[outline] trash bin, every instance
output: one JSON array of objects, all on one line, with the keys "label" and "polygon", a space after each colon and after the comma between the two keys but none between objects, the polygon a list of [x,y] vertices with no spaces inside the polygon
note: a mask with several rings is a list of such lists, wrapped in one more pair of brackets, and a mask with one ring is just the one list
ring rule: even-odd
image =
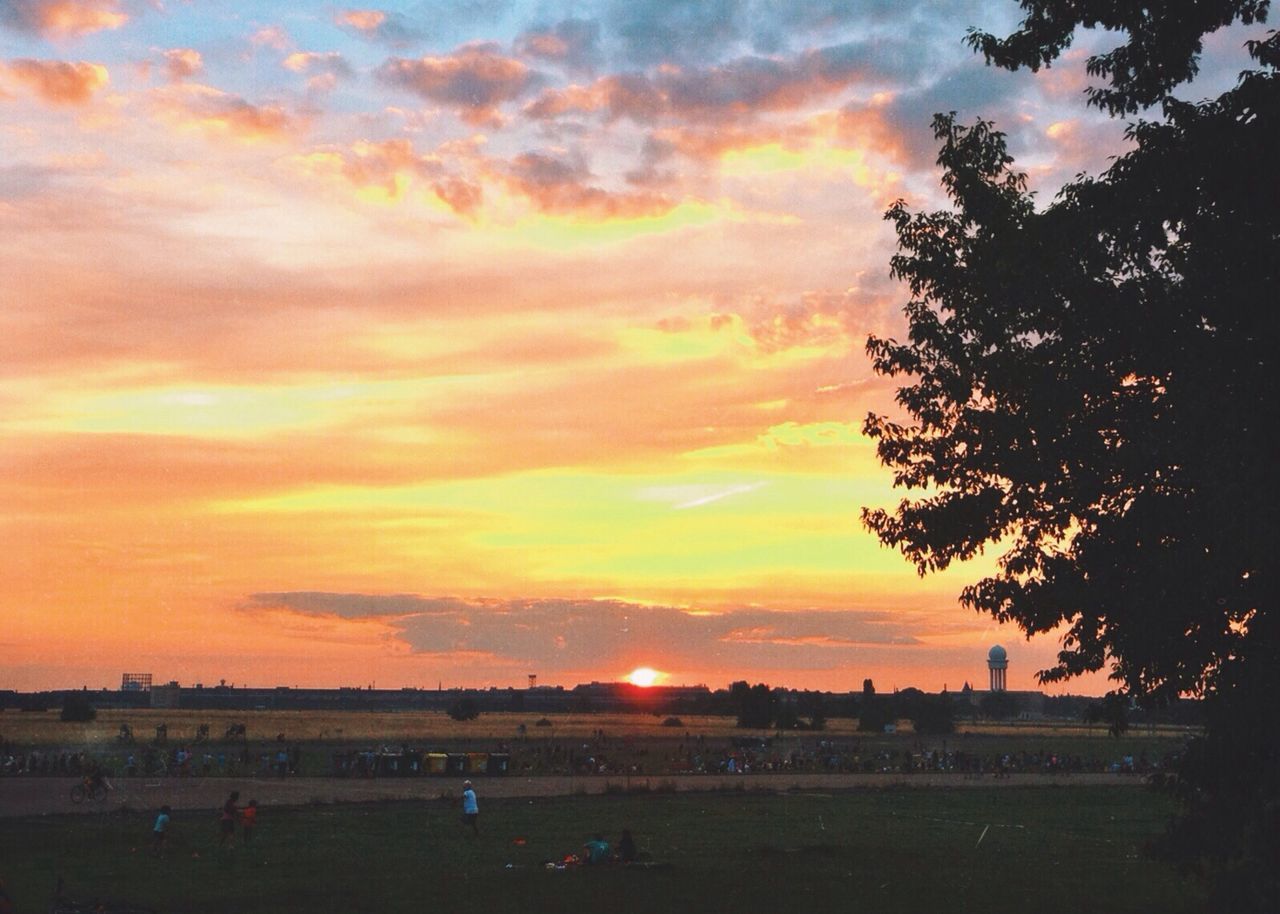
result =
[{"label": "trash bin", "polygon": [[435,752],[426,754],[426,767],[427,773],[435,775],[442,775],[447,773],[448,769],[447,765],[448,757],[445,753]]},{"label": "trash bin", "polygon": [[509,754],[503,753],[492,753],[488,755],[486,773],[490,775],[504,775],[508,772],[510,763],[510,758]]},{"label": "trash bin", "polygon": [[467,755],[460,753],[448,753],[446,761],[446,772],[451,775],[461,775],[466,773],[467,769]]},{"label": "trash bin", "polygon": [[474,774],[482,774],[487,773],[488,753],[479,753],[473,752],[467,754],[467,771]]}]

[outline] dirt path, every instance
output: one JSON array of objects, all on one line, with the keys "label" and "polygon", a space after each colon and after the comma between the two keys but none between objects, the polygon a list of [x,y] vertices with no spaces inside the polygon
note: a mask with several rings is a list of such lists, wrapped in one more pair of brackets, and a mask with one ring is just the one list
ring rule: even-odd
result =
[{"label": "dirt path", "polygon": [[[240,790],[242,804],[251,797],[268,806],[395,800],[426,800],[459,795],[461,778],[390,778],[366,780],[323,778],[270,779],[266,778],[115,779],[115,789],[104,801],[73,804],[68,798],[77,778],[0,778],[0,817],[109,812],[125,807],[149,811],[166,804],[176,809],[217,809],[231,790]],[[950,788],[1041,786],[1140,786],[1143,778],[1125,774],[1013,775],[1005,779],[973,778],[958,774],[812,774],[692,775],[652,777],[512,777],[476,778],[477,791],[481,797],[523,797],[598,794],[621,790],[661,790],[694,791],[740,789],[749,791],[828,790],[943,787]]]}]

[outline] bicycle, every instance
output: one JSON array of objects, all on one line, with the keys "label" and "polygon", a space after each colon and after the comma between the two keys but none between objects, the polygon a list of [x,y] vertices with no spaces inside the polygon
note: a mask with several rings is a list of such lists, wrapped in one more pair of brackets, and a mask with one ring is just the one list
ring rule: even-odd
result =
[{"label": "bicycle", "polygon": [[107,792],[106,786],[102,783],[86,777],[82,782],[73,786],[70,791],[70,798],[73,803],[80,804],[86,799],[97,801],[105,799]]}]

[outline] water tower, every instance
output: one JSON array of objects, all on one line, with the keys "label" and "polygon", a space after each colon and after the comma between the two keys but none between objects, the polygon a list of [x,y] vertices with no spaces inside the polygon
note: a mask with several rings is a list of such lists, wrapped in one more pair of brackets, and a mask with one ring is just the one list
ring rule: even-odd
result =
[{"label": "water tower", "polygon": [[999,645],[994,645],[988,653],[988,663],[990,682],[990,692],[1002,692],[1006,690],[1006,673],[1008,665],[1007,654],[1004,648]]}]

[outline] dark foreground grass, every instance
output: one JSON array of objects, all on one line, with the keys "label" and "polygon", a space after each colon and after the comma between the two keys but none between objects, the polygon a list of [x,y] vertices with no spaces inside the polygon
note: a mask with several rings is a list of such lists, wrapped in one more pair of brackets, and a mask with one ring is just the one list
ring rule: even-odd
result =
[{"label": "dark foreground grass", "polygon": [[[0,821],[0,870],[19,911],[44,911],[59,877],[73,899],[123,899],[164,912],[485,912],[792,912],[1114,912],[1192,912],[1204,909],[1199,887],[1142,854],[1141,845],[1161,831],[1170,809],[1160,797],[1140,788],[1045,788],[876,790],[831,794],[688,793],[482,801],[481,836],[464,832],[456,807],[442,803],[357,804],[263,809],[252,846],[218,850],[215,812],[175,812],[168,855],[160,861],[147,854],[152,813],[124,812]],[[626,826],[651,865],[546,870],[543,862],[576,850],[597,830],[613,842]]]}]

